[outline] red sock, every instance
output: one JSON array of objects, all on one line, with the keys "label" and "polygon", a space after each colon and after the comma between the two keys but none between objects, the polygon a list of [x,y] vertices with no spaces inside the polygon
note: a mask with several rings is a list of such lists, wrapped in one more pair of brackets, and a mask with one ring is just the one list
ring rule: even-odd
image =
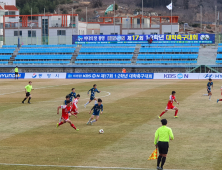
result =
[{"label": "red sock", "polygon": [[60,122],[58,126],[62,125],[64,122]]},{"label": "red sock", "polygon": [[219,101],[222,101],[222,99],[219,99]]},{"label": "red sock", "polygon": [[72,126],[76,131],[76,128],[74,124],[71,124],[71,128]]},{"label": "red sock", "polygon": [[175,111],[175,116],[177,116],[178,110]]},{"label": "red sock", "polygon": [[165,112],[166,111],[163,111],[160,116],[161,117]]}]

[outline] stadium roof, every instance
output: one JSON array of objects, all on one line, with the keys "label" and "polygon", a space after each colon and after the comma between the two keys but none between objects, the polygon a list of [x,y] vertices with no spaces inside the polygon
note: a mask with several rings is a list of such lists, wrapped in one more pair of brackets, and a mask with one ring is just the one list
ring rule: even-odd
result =
[{"label": "stadium roof", "polygon": [[18,11],[18,9],[13,5],[6,5],[4,6],[5,10]]}]

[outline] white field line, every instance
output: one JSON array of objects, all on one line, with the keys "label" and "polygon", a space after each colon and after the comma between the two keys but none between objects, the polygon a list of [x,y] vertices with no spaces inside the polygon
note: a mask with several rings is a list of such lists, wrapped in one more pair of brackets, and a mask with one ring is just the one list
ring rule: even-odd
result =
[{"label": "white field line", "polygon": [[[40,89],[54,87],[61,86],[70,85],[74,83],[71,83],[69,84],[58,85],[52,86],[45,86],[37,88],[33,88],[36,89]],[[4,93],[0,94],[1,95],[13,94],[14,93],[24,92],[26,90],[21,90],[23,91],[17,91],[8,93]]]},{"label": "white field line", "polygon": [[[4,163],[0,163],[0,165],[11,166],[22,166],[37,167],[54,167],[69,168],[79,168],[94,169],[118,169],[133,170],[153,170],[155,169],[142,168],[138,168],[122,167],[105,167],[89,166],[73,166],[57,165],[42,165],[26,164],[14,164]],[[171,170],[178,170],[180,169],[170,169]],[[169,169],[165,169],[165,170],[169,170]],[[184,170],[185,169],[181,169],[180,170]]]}]

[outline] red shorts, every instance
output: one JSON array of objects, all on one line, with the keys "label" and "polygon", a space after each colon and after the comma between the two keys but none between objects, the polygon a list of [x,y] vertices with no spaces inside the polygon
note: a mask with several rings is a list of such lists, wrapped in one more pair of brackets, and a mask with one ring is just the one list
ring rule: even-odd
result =
[{"label": "red shorts", "polygon": [[168,106],[167,104],[166,109],[167,110],[174,109],[176,107],[174,106]]},{"label": "red shorts", "polygon": [[69,120],[69,117],[63,117],[61,118],[65,121]]}]

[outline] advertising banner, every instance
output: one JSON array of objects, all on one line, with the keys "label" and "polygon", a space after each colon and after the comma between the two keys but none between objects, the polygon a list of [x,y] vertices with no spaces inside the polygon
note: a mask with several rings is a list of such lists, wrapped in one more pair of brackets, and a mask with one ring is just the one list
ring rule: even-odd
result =
[{"label": "advertising banner", "polygon": [[66,78],[69,79],[153,79],[154,76],[153,73],[67,73]]},{"label": "advertising banner", "polygon": [[154,73],[154,79],[199,79],[199,73]]},{"label": "advertising banner", "polygon": [[[14,79],[15,78],[15,74],[13,73],[0,73],[0,79]],[[20,79],[24,79],[25,75],[25,73],[20,73],[18,74],[19,78]]]},{"label": "advertising banner", "polygon": [[199,79],[211,79],[209,78],[214,79],[222,79],[222,73],[199,73]]},{"label": "advertising banner", "polygon": [[25,79],[66,79],[66,73],[25,73]]},{"label": "advertising banner", "polygon": [[150,37],[152,37],[154,45],[156,43],[160,43],[167,44],[165,43],[180,44],[190,43],[199,44],[214,44],[215,42],[215,34],[199,34],[179,35],[169,35],[161,34],[159,35],[73,35],[72,38],[72,43],[75,44],[109,44],[113,43],[122,44],[129,44],[131,43],[136,44],[140,43],[145,43],[147,44]]}]

